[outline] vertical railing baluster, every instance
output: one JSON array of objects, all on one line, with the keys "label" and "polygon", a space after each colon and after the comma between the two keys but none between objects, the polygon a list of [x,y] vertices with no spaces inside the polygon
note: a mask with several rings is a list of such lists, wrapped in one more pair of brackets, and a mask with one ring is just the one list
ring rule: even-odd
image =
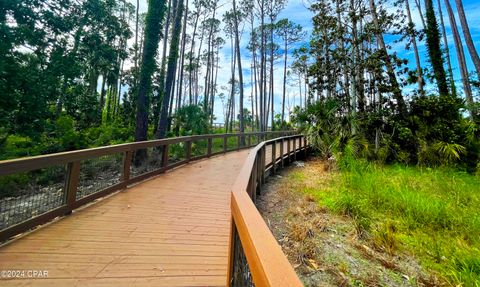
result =
[{"label": "vertical railing baluster", "polygon": [[291,152],[290,145],[291,139],[289,136],[287,139],[287,162],[289,163],[291,162],[290,158],[291,160]]},{"label": "vertical railing baluster", "polygon": [[230,227],[230,236],[229,245],[227,273],[227,282],[226,286],[230,287],[232,284],[234,264],[234,250],[235,245],[234,241],[235,237],[235,223],[233,217],[234,216],[231,216]]},{"label": "vertical railing baluster", "polygon": [[308,156],[307,144],[307,140],[305,136],[302,136],[302,138],[304,143],[303,147],[304,145],[304,156],[306,160]]},{"label": "vertical railing baluster", "polygon": [[224,135],[223,138],[223,142],[224,146],[223,149],[224,147],[223,152],[226,153],[227,151],[227,135]]},{"label": "vertical railing baluster", "polygon": [[297,137],[294,137],[293,140],[293,156],[295,162],[297,159],[297,149],[296,147]]},{"label": "vertical railing baluster", "polygon": [[126,151],[124,155],[123,163],[122,176],[122,181],[126,183],[127,182],[128,182],[130,178],[131,168],[131,164],[133,156],[133,151]]},{"label": "vertical railing baluster", "polygon": [[276,142],[275,139],[272,143],[272,163],[271,174],[274,175],[276,171]]},{"label": "vertical railing baluster", "polygon": [[165,170],[167,170],[168,166],[169,154],[169,145],[167,144],[163,146],[162,159],[162,168]]},{"label": "vertical railing baluster", "polygon": [[77,191],[80,172],[80,168],[81,164],[80,161],[74,161],[76,162],[72,162],[68,163],[67,168],[67,173],[64,190],[65,190],[66,196],[66,204],[68,208],[67,214],[71,214],[72,210],[75,208],[76,196]]},{"label": "vertical railing baluster", "polygon": [[207,143],[208,141],[207,146],[207,157],[210,157],[212,153],[212,138],[208,138]]},{"label": "vertical railing baluster", "polygon": [[284,168],[284,139],[282,138],[280,142],[280,150],[281,164],[281,168]]},{"label": "vertical railing baluster", "polygon": [[265,182],[265,175],[266,159],[266,146],[265,144],[262,148],[262,166],[261,164],[262,168],[261,167],[262,171],[262,176],[261,174],[262,184],[266,183]]},{"label": "vertical railing baluster", "polygon": [[193,141],[190,140],[186,141],[186,161],[189,162],[191,161],[192,147],[192,142]]},{"label": "vertical railing baluster", "polygon": [[240,150],[241,144],[241,140],[242,136],[241,135],[237,135],[237,151]]}]

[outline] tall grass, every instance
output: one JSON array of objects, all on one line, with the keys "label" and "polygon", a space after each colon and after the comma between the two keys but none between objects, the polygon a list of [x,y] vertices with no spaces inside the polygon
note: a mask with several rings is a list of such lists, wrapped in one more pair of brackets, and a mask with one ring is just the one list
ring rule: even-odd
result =
[{"label": "tall grass", "polygon": [[445,168],[434,169],[396,165],[392,166],[383,166],[365,162],[349,160],[349,163],[341,163],[342,171],[334,176],[326,188],[305,191],[313,194],[321,204],[336,212],[354,218],[360,235],[372,241],[373,245],[388,252],[404,251],[417,257],[423,266],[436,272],[454,285],[480,286],[480,179],[469,174]]}]

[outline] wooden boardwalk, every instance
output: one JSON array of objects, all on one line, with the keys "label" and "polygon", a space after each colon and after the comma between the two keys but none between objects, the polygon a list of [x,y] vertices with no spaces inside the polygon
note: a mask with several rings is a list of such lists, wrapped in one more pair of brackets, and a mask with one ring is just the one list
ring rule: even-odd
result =
[{"label": "wooden boardwalk", "polygon": [[34,280],[27,278],[5,280],[0,278],[0,286],[224,286],[226,282],[230,225],[230,194],[231,188],[249,151],[243,150],[195,162],[170,171],[76,211],[71,215],[43,227],[19,238],[0,248],[0,270],[48,270],[48,278]]}]

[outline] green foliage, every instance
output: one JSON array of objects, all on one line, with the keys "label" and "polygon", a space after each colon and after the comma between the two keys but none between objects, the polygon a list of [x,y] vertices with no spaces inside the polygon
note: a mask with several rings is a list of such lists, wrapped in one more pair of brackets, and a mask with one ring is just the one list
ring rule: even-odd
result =
[{"label": "green foliage", "polygon": [[90,128],[85,131],[85,136],[88,142],[90,143],[89,146],[103,146],[128,142],[133,142],[133,129],[130,127],[126,127],[119,125],[100,125],[102,126]]},{"label": "green foliage", "polygon": [[1,159],[5,159],[17,157],[22,157],[34,155],[36,154],[36,150],[35,143],[31,138],[14,135],[8,135],[2,145],[1,150]]},{"label": "green foliage", "polygon": [[173,130],[177,132],[175,134],[183,136],[188,135],[203,134],[208,133],[209,129],[209,118],[208,114],[203,110],[201,106],[197,105],[188,105],[182,107],[176,111],[173,117],[174,121],[173,126]]},{"label": "green foliage", "polygon": [[426,37],[426,45],[433,71],[434,75],[440,95],[445,96],[449,94],[446,75],[444,68],[444,59],[443,54],[440,43],[440,32],[438,26],[438,24],[433,5],[432,0],[425,0],[426,18],[426,27],[425,31]]},{"label": "green foliage", "polygon": [[20,186],[24,186],[28,184],[30,179],[29,178],[27,174],[23,173],[19,174],[16,174],[5,176],[0,177],[0,199],[6,197],[15,196],[16,192]]},{"label": "green foliage", "polygon": [[416,164],[428,166],[455,165],[473,172],[480,157],[480,140],[478,123],[466,118],[462,117],[463,103],[461,99],[450,96],[420,96],[411,98],[407,120],[400,120],[397,115],[386,110],[380,113],[371,113],[367,116],[360,116],[354,117],[344,114],[339,101],[331,100],[322,100],[311,105],[304,109],[295,109],[291,119],[309,136],[310,141],[323,157],[327,158],[335,154],[341,165],[348,166],[357,159],[375,160],[381,163],[392,162],[397,162],[405,164]]},{"label": "green foliage", "polygon": [[352,130],[355,125],[355,121],[349,117],[343,116],[339,116],[340,106],[340,102],[329,99],[324,101],[320,101],[308,106],[305,110],[295,110],[292,116],[292,121],[297,123],[303,131],[305,131],[310,141],[318,150],[323,157],[327,158],[333,155],[334,153],[342,151],[345,146],[352,135]]},{"label": "green foliage", "polygon": [[387,166],[371,164],[365,161],[352,162],[352,168],[344,169],[322,188],[305,190],[313,195],[319,202],[334,211],[349,216],[355,220],[359,234],[378,248],[390,253],[399,251],[414,254],[420,261],[423,266],[436,271],[453,285],[472,286],[480,285],[480,270],[479,266],[480,250],[480,218],[478,214],[478,207],[480,203],[480,179],[474,176],[447,168],[431,168],[409,167],[401,165]]},{"label": "green foliage", "polygon": [[77,131],[75,127],[76,123],[70,116],[62,115],[52,124],[47,125],[48,131],[40,135],[34,139],[30,137],[15,135],[7,135],[4,140],[0,141],[0,159],[7,159],[44,154],[101,146],[116,144],[133,141],[133,129],[130,127],[124,127],[120,125],[103,125],[86,129],[82,131]]}]

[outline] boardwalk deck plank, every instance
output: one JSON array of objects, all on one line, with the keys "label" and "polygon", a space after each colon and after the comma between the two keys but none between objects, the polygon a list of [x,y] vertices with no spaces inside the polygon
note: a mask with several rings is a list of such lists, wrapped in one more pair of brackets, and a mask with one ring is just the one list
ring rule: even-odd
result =
[{"label": "boardwalk deck plank", "polygon": [[33,231],[0,248],[0,270],[22,269],[49,270],[47,279],[32,279],[1,280],[2,286],[223,286],[226,280],[230,218],[230,189],[249,151],[247,150],[222,155],[183,166],[118,193],[77,211],[71,215]]}]

